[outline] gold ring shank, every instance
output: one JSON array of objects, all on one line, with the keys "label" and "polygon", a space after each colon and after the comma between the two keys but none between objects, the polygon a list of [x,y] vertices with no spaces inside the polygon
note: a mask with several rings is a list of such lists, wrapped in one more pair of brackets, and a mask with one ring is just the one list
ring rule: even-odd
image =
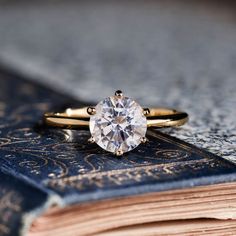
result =
[{"label": "gold ring shank", "polygon": [[[44,113],[44,120],[47,125],[64,128],[78,129],[82,127],[89,127],[89,121],[90,115],[88,112],[88,107],[85,107],[76,109],[67,108],[64,112],[60,113]],[[147,118],[147,127],[155,127],[160,128],[165,127],[180,126],[186,123],[188,119],[188,114],[184,112],[178,111],[173,109],[161,108],[144,108],[145,114]]]}]

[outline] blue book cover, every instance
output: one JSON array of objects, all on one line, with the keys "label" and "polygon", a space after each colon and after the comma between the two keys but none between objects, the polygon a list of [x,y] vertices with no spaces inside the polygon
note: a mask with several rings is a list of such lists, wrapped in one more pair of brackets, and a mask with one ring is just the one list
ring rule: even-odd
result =
[{"label": "blue book cover", "polygon": [[0,76],[0,235],[9,236],[27,235],[34,220],[45,213],[51,206],[60,206],[60,208],[111,199],[189,188],[197,186],[209,186],[213,184],[232,182],[236,180],[236,171],[235,164],[201,149],[153,129],[148,131],[148,143],[121,157],[117,157],[100,149],[96,144],[88,144],[89,132],[85,130],[62,130],[45,127],[42,121],[43,113],[50,110],[62,109],[67,106],[78,107],[85,104],[40,85],[28,81],[14,74],[1,71]]}]

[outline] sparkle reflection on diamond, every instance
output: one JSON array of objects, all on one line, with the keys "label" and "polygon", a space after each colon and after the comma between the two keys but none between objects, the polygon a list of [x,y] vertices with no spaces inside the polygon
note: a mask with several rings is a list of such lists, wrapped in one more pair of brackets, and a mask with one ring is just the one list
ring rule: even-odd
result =
[{"label": "sparkle reflection on diamond", "polygon": [[136,147],[141,143],[141,138],[145,137],[147,128],[147,121],[145,116],[144,116],[142,107],[132,99],[124,96],[120,97],[113,96],[106,98],[97,104],[95,108],[96,110],[96,114],[91,116],[89,125],[91,134],[94,138],[96,143],[101,147],[106,150],[114,153],[118,151],[126,152],[130,151]]}]

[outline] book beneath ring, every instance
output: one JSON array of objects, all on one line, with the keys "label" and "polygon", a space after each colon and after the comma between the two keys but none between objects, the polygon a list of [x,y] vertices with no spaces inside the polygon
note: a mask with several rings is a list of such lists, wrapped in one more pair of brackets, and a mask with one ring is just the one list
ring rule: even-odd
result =
[{"label": "book beneath ring", "polygon": [[101,149],[94,144],[88,144],[89,132],[85,130],[61,130],[45,127],[41,122],[44,111],[63,109],[69,105],[75,107],[85,105],[68,97],[43,86],[28,81],[13,74],[1,70],[0,75],[0,225],[0,235],[9,236],[25,235],[30,236],[85,236],[89,235],[104,236],[148,236],[159,235],[163,236],[172,235],[180,236],[189,235],[236,235],[236,168],[235,164],[199,148],[154,129],[149,130],[147,134],[148,142],[123,156],[117,157]]}]

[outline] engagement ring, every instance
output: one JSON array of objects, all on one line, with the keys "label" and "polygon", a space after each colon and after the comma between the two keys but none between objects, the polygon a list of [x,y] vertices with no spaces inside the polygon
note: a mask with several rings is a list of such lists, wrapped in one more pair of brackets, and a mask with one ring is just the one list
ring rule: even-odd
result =
[{"label": "engagement ring", "polygon": [[94,107],[92,106],[74,109],[68,108],[65,112],[59,113],[44,113],[44,119],[46,124],[52,126],[66,128],[77,129],[83,127],[89,127],[91,135],[89,142],[96,143],[102,148],[119,156],[126,152],[130,151],[137,147],[141,143],[147,142],[146,133],[148,127],[155,127],[160,128],[165,127],[180,126],[187,122],[188,118],[188,114],[177,110],[164,108],[143,108],[134,100],[128,97],[124,96],[122,92],[119,90],[116,91],[114,96],[108,97],[101,101]]}]

